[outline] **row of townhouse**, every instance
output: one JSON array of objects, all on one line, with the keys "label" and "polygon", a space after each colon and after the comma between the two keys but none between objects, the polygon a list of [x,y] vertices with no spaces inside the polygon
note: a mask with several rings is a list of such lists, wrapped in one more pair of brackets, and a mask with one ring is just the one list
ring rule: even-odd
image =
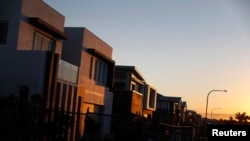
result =
[{"label": "row of townhouse", "polygon": [[33,95],[40,95],[43,100],[42,106],[46,111],[43,117],[44,122],[48,123],[52,122],[59,117],[58,112],[62,111],[73,119],[74,123],[65,134],[69,140],[73,140],[84,137],[84,131],[87,115],[99,125],[98,133],[102,135],[111,134],[112,117],[117,116],[126,116],[130,114],[139,115],[148,118],[152,118],[162,122],[179,125],[180,121],[185,122],[186,109],[187,107],[186,102],[181,101],[181,97],[167,97],[159,94],[155,88],[145,80],[143,76],[135,66],[117,66],[112,58],[112,47],[110,46],[86,28],[82,27],[64,27],[65,17],[45,3],[41,0],[1,0],[0,6],[0,97],[12,95],[25,103],[31,102]]}]

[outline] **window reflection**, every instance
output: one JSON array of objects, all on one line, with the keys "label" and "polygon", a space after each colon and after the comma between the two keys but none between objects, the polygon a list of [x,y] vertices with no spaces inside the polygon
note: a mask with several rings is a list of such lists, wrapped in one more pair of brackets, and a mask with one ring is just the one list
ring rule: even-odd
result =
[{"label": "window reflection", "polygon": [[34,37],[33,46],[34,50],[50,51],[54,51],[55,41],[55,40],[49,38],[44,36],[43,35],[36,32],[34,33]]},{"label": "window reflection", "polygon": [[104,85],[106,85],[107,81],[108,65],[108,64],[103,61],[99,60],[96,60],[95,65],[95,76],[94,78],[97,83]]}]

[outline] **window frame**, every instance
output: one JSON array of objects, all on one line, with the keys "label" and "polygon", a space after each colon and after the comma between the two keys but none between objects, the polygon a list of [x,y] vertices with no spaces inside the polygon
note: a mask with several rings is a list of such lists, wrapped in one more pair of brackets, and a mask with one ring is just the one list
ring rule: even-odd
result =
[{"label": "window frame", "polygon": [[97,84],[104,85],[106,86],[107,84],[107,78],[109,69],[108,66],[107,62],[104,61],[99,59],[97,59],[96,58],[95,63],[94,67],[95,65],[94,80],[95,80]]},{"label": "window frame", "polygon": [[[40,33],[40,32],[35,31],[33,37],[33,50],[42,51],[49,51],[54,52],[55,50],[56,40],[47,36],[44,36],[46,35]],[[38,37],[41,38],[41,42],[40,45],[37,45],[37,41]],[[48,43],[46,47],[44,46],[46,42],[47,43]]]}]

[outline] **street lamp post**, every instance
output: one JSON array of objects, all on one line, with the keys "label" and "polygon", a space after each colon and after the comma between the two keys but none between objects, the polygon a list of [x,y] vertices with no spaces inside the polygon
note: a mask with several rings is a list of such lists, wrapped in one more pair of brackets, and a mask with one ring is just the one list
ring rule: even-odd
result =
[{"label": "street lamp post", "polygon": [[208,101],[209,95],[213,92],[217,91],[218,92],[227,92],[227,90],[213,90],[209,91],[209,93],[207,95],[206,108],[205,120],[207,120],[207,115]]},{"label": "street lamp post", "polygon": [[211,120],[212,118],[212,114],[213,110],[218,109],[222,109],[220,108],[212,108],[211,113]]}]

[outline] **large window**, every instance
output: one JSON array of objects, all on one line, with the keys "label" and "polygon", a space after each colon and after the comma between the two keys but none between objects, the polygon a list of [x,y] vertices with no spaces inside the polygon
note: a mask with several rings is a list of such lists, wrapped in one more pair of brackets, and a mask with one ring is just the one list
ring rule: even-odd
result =
[{"label": "large window", "polygon": [[156,92],[155,90],[150,88],[149,97],[149,107],[151,108],[155,108],[155,104]]},{"label": "large window", "polygon": [[43,35],[36,32],[35,31],[34,36],[33,49],[35,50],[50,51],[54,51],[55,47],[55,40],[49,38]]},{"label": "large window", "polygon": [[4,21],[0,21],[0,44],[6,44],[7,43],[7,39],[8,27],[8,22]]},{"label": "large window", "polygon": [[143,92],[141,87],[142,87],[139,83],[133,82],[131,82],[131,90],[133,90],[137,92],[142,93]]},{"label": "large window", "polygon": [[97,83],[105,85],[107,84],[107,78],[108,68],[108,64],[103,61],[99,60],[96,60],[95,69],[95,76],[94,78]]}]

